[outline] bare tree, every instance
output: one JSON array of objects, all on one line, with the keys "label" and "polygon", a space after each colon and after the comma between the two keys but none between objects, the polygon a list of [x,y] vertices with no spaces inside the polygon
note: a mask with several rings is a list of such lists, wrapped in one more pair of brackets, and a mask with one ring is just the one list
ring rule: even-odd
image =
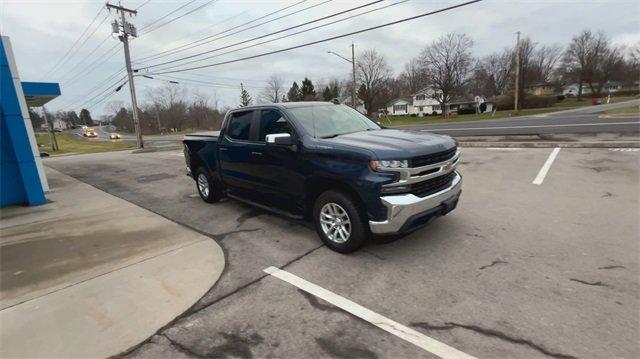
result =
[{"label": "bare tree", "polygon": [[593,33],[589,30],[585,30],[578,35],[574,36],[564,56],[564,60],[565,72],[573,75],[578,82],[578,99],[581,99],[583,83],[587,83],[590,88],[592,94],[600,94],[605,83],[610,80],[616,68],[620,66],[623,60],[622,52],[620,48],[611,47],[609,40],[603,32]]},{"label": "bare tree", "polygon": [[463,34],[449,33],[441,37],[424,48],[419,57],[420,64],[425,70],[429,84],[432,89],[432,97],[439,102],[442,106],[454,96],[463,94],[465,85],[468,83],[473,63],[473,58],[471,54],[471,49],[474,43],[468,36]]},{"label": "bare tree", "polygon": [[560,45],[543,45],[534,50],[532,62],[536,73],[535,76],[537,81],[545,83],[552,82],[557,69],[558,64],[562,56],[563,50]]},{"label": "bare tree", "polygon": [[276,75],[271,75],[267,80],[267,84],[258,97],[261,102],[271,103],[275,103],[280,102],[282,97],[284,94],[283,86],[284,82],[282,78]]},{"label": "bare tree", "polygon": [[399,80],[403,82],[405,87],[407,91],[411,93],[415,93],[423,89],[427,84],[427,75],[424,70],[420,65],[420,61],[417,59],[412,59],[404,65],[404,71],[399,75]]},{"label": "bare tree", "polygon": [[361,85],[358,89],[358,95],[364,103],[369,115],[373,113],[384,104],[384,95],[386,82],[392,75],[392,71],[383,55],[372,48],[363,52],[356,61],[357,69],[356,78]]}]

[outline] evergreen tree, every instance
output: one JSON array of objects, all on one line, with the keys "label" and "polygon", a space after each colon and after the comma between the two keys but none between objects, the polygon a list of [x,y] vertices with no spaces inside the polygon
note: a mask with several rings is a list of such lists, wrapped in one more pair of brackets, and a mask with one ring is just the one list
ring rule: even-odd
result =
[{"label": "evergreen tree", "polygon": [[324,101],[330,101],[334,98],[333,93],[329,87],[328,86],[323,90],[322,95],[322,97]]},{"label": "evergreen tree", "polygon": [[294,81],[290,89],[287,94],[288,101],[290,102],[301,101],[302,98],[300,90],[298,84]]},{"label": "evergreen tree", "polygon": [[40,126],[45,122],[43,117],[41,116],[30,108],[29,107],[28,111],[31,122],[34,129],[35,130],[40,129]]},{"label": "evergreen tree", "polygon": [[80,112],[80,123],[84,124],[82,125],[92,126],[94,125],[90,112],[86,109],[83,108]]},{"label": "evergreen tree", "polygon": [[251,95],[249,93],[244,87],[242,83],[241,84],[241,90],[240,103],[240,107],[246,107],[250,105],[251,105],[252,101]]},{"label": "evergreen tree", "polygon": [[301,96],[303,101],[315,101],[316,99],[316,94],[312,81],[305,77],[305,78],[302,83],[302,86],[300,90]]}]

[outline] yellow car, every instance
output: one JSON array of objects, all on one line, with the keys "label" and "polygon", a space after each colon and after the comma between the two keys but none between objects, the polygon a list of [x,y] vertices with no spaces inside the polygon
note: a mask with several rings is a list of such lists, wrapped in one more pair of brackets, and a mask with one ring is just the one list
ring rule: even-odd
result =
[{"label": "yellow car", "polygon": [[120,139],[121,139],[121,135],[117,133],[110,133],[109,137],[111,140]]},{"label": "yellow car", "polygon": [[83,136],[88,137],[97,137],[97,134],[94,129],[90,128],[88,128],[83,131]]}]

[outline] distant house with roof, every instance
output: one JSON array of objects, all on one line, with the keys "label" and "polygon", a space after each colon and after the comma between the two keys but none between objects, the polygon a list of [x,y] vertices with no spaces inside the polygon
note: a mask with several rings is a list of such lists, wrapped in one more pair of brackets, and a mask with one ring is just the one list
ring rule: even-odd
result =
[{"label": "distant house with roof", "polygon": [[528,93],[537,96],[550,96],[554,95],[557,91],[555,85],[547,82],[538,82],[532,84],[524,90]]},{"label": "distant house with roof", "polygon": [[[356,101],[357,105],[355,108],[357,111],[363,114],[367,114],[367,110],[364,101],[357,97]],[[339,99],[340,103],[346,105],[350,107],[352,107],[351,102],[351,96],[345,96]]]},{"label": "distant house with roof", "polygon": [[[618,81],[608,81],[603,85],[601,90],[602,94],[613,94],[617,92],[624,91],[640,91],[640,83],[637,79],[636,81],[625,83]],[[579,89],[579,84],[574,83],[566,85],[562,89],[562,94],[566,96],[577,96]],[[582,95],[591,95],[591,89],[587,83],[583,83],[582,88]],[[594,83],[593,86],[598,87],[599,83]]]},{"label": "distant house with roof", "polygon": [[424,89],[412,95],[412,100],[413,112],[419,116],[441,114],[442,110],[440,103],[434,98],[435,91],[431,89]]},{"label": "distant house with roof", "polygon": [[411,98],[397,98],[387,103],[386,108],[386,113],[392,116],[405,115],[409,115],[413,113],[413,106]]}]

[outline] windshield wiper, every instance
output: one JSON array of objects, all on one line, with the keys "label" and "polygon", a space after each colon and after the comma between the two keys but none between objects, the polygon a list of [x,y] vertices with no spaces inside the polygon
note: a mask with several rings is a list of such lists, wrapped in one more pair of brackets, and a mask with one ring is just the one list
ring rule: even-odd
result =
[{"label": "windshield wiper", "polygon": [[336,137],[341,134],[334,134],[332,135],[322,136],[319,138],[323,139],[327,139]]}]

